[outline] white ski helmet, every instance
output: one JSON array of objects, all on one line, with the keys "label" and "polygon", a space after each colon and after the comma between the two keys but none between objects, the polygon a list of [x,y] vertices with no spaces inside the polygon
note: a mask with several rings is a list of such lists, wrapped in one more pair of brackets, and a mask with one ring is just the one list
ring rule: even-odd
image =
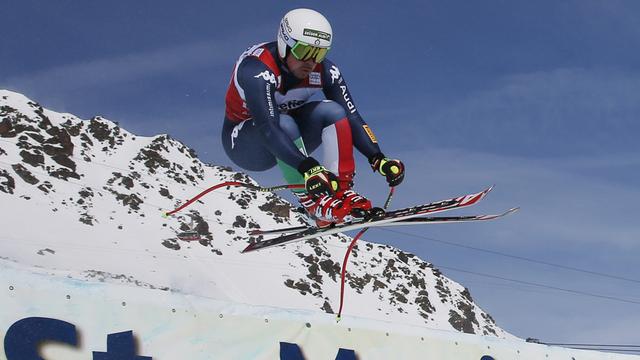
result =
[{"label": "white ski helmet", "polygon": [[[326,18],[321,14],[314,10],[302,8],[292,10],[285,14],[280,23],[277,36],[278,50],[280,58],[285,58],[287,53],[287,46],[291,49],[298,49],[302,47],[301,51],[296,52],[296,58],[305,57],[309,58],[313,55],[318,63],[322,60],[331,46],[332,40],[332,29],[330,24]],[[310,49],[304,48],[306,45]]]}]

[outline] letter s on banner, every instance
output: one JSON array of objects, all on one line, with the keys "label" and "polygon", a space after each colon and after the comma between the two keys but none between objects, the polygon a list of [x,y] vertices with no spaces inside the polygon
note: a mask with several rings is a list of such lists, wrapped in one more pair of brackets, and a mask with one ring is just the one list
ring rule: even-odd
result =
[{"label": "letter s on banner", "polygon": [[78,336],[74,325],[61,320],[37,317],[29,317],[16,322],[8,329],[4,339],[4,347],[7,360],[43,360],[38,354],[39,344],[45,341],[54,341],[61,342],[76,347],[78,344]]}]

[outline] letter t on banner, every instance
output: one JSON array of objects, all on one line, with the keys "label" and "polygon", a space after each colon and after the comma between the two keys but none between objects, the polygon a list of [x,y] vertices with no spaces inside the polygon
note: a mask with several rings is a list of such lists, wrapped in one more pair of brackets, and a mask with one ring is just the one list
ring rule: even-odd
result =
[{"label": "letter t on banner", "polygon": [[335,360],[357,360],[356,357],[355,352],[354,350],[344,349],[340,348],[337,355]]},{"label": "letter t on banner", "polygon": [[280,360],[305,360],[298,345],[290,343],[284,342],[280,342]]},{"label": "letter t on banner", "polygon": [[152,360],[152,357],[140,356],[136,356],[136,346],[132,331],[110,334],[109,333],[107,340],[107,352],[93,352],[93,360]]},{"label": "letter t on banner", "polygon": [[[296,344],[288,343],[284,342],[280,342],[280,360],[305,360],[302,354],[300,347]],[[335,360],[357,360],[354,350],[343,349],[339,349],[339,350]]]}]

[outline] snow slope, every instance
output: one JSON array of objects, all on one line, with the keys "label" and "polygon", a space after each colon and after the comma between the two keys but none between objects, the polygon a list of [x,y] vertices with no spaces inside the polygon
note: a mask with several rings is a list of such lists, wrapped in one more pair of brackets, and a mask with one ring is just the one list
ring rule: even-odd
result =
[{"label": "snow slope", "polygon": [[[245,305],[311,311],[321,314],[337,311],[339,297],[340,265],[350,237],[334,235],[254,253],[241,254],[240,250],[256,238],[248,236],[248,230],[305,224],[306,220],[292,204],[272,193],[262,193],[242,188],[228,188],[213,192],[175,216],[166,219],[161,216],[162,211],[171,210],[208,187],[224,181],[256,182],[244,174],[222,167],[202,163],[191,149],[167,135],[140,138],[101,116],[84,121],[73,115],[51,111],[17,93],[0,89],[0,217],[3,226],[0,235],[1,261],[56,276],[91,282],[113,283]],[[360,241],[350,258],[344,315],[510,339],[515,338],[498,327],[490,316],[474,303],[467,289],[444,276],[427,261],[389,246]],[[186,242],[176,239],[175,233],[192,225],[202,237],[200,241]]]}]

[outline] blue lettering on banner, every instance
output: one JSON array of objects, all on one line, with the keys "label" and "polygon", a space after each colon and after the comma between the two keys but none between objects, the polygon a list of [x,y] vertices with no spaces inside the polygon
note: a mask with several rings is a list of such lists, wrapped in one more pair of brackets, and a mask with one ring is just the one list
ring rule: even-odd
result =
[{"label": "blue lettering on banner", "polygon": [[[285,342],[280,342],[280,360],[305,360],[302,354],[300,347],[296,344],[289,343]],[[355,350],[344,349],[340,348],[336,357],[335,360],[356,360]]]},{"label": "blue lettering on banner", "polygon": [[356,355],[354,350],[344,349],[340,348],[337,355],[335,360],[357,360]]},{"label": "blue lettering on banner", "polygon": [[[44,342],[52,341],[78,347],[78,335],[75,325],[61,320],[41,317],[29,317],[17,321],[9,327],[5,335],[4,342],[5,355],[7,360],[45,360],[38,355],[40,345]],[[152,360],[152,357],[136,355],[137,348],[132,330],[118,333],[108,334],[107,339],[107,352],[93,351],[93,360]],[[280,360],[305,360],[300,347],[296,344],[284,342],[280,342]],[[340,348],[334,360],[357,360],[356,354],[354,350]],[[493,356],[483,355],[480,360],[495,360]]]},{"label": "blue lettering on banner", "polygon": [[93,360],[151,360],[151,357],[141,356],[136,356],[136,348],[132,331],[110,334],[109,333],[107,340],[107,352],[93,352]]},{"label": "blue lettering on banner", "polygon": [[[29,317],[17,321],[7,330],[4,340],[4,347],[7,360],[45,360],[38,355],[40,344],[47,341],[60,342],[74,347],[78,347],[78,334],[74,325],[61,320],[39,317]],[[93,352],[93,360],[152,360],[152,357],[137,356],[135,343],[132,330],[108,335],[107,340],[107,352]]]},{"label": "blue lettering on banner", "polygon": [[280,360],[304,360],[301,350],[297,344],[288,343],[284,342],[280,342]]},{"label": "blue lettering on banner", "polygon": [[78,344],[78,338],[75,326],[65,321],[47,318],[35,317],[31,317],[17,321],[8,329],[4,339],[4,347],[7,360],[43,360],[38,354],[39,344],[46,341],[53,341],[60,342],[76,347]]}]

